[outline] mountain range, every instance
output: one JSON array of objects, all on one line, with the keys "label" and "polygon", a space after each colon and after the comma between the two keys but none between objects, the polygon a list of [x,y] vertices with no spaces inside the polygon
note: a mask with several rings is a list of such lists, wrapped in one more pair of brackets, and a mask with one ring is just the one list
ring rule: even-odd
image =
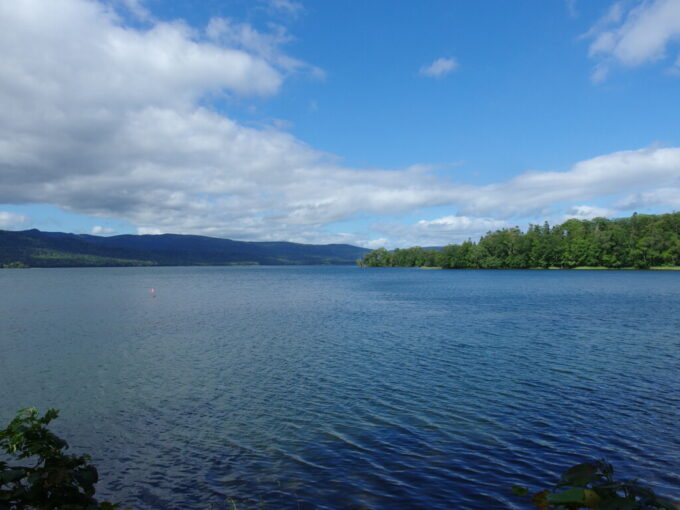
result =
[{"label": "mountain range", "polygon": [[0,267],[56,267],[137,266],[248,265],[330,265],[352,264],[371,250],[345,244],[311,245],[286,242],[249,242],[203,236],[170,234],[154,235],[121,235],[105,237],[91,235],[41,231],[34,229],[22,231],[0,231]]}]

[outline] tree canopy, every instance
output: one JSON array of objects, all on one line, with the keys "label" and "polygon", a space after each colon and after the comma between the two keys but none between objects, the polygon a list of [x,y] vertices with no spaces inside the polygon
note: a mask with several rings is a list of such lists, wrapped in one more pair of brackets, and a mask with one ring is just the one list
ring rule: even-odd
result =
[{"label": "tree canopy", "polygon": [[631,267],[643,269],[659,266],[680,266],[680,212],[658,215],[634,214],[630,217],[617,219],[597,218],[589,220],[570,219],[559,225],[551,226],[546,222],[542,225],[530,225],[525,233],[517,227],[503,229],[488,233],[477,242],[469,240],[459,244],[450,244],[440,249],[425,249],[418,247],[389,251],[383,248],[368,253],[359,261],[360,265],[370,267],[409,267],[432,266],[454,269],[504,269],[597,267],[614,268],[624,268]]}]

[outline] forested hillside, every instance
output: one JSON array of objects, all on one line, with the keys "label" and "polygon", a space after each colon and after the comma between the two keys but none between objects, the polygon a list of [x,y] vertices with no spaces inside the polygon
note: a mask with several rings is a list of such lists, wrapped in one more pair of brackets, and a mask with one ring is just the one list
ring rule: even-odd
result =
[{"label": "forested hillside", "polygon": [[318,264],[352,264],[369,251],[366,249],[343,244],[311,245],[283,242],[247,242],[201,236],[168,234],[160,235],[124,235],[105,237],[77,234],[34,231],[0,231],[0,267],[72,267],[95,266],[134,266],[157,265],[168,266],[257,264],[261,265]]},{"label": "forested hillside", "polygon": [[363,258],[359,264],[370,267],[410,267],[435,266],[447,268],[502,269],[599,267],[614,268],[647,268],[659,266],[680,266],[680,213],[658,215],[635,214],[628,218],[615,219],[597,218],[590,220],[571,219],[559,225],[551,227],[547,222],[542,225],[531,225],[525,233],[516,227],[488,233],[477,242],[467,241],[458,245],[449,245],[439,250],[416,247],[391,251],[380,249],[372,251]]}]

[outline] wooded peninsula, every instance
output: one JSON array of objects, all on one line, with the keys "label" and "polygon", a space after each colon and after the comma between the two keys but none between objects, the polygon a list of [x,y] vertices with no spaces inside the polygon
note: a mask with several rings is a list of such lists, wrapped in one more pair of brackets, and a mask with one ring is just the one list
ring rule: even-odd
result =
[{"label": "wooded peninsula", "polygon": [[634,214],[630,217],[617,219],[595,218],[590,220],[570,219],[559,225],[551,226],[546,222],[542,225],[530,225],[526,232],[522,232],[518,227],[503,229],[487,233],[477,242],[468,240],[460,244],[451,244],[439,249],[425,249],[418,246],[406,249],[396,249],[392,251],[382,248],[370,252],[356,262],[363,267],[438,267],[448,269],[560,269],[586,268],[629,269],[669,269],[680,266],[680,212],[658,215]]}]

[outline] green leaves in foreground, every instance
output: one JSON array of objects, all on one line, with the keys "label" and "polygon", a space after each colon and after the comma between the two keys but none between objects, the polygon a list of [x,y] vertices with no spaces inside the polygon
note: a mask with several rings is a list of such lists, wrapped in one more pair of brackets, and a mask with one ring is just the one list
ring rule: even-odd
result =
[{"label": "green leaves in foreground", "polygon": [[99,503],[94,497],[95,485],[98,480],[98,473],[95,467],[89,464],[90,459],[87,455],[77,456],[64,453],[68,446],[67,442],[57,436],[47,428],[50,422],[58,416],[58,410],[50,409],[41,418],[35,408],[21,410],[8,426],[0,431],[0,449],[10,456],[18,460],[26,460],[26,465],[9,465],[5,462],[0,461],[0,510],[113,510],[119,506],[106,502]]},{"label": "green leaves in foreground", "polygon": [[532,494],[528,488],[517,486],[511,488],[515,494],[522,497],[530,497],[534,506],[541,510],[565,510],[584,509],[617,510],[639,510],[656,509],[675,510],[679,508],[673,501],[656,495],[651,489],[638,484],[636,480],[628,481],[616,481],[613,477],[613,467],[604,460],[575,465],[562,474],[560,479],[552,490],[545,490]]}]

